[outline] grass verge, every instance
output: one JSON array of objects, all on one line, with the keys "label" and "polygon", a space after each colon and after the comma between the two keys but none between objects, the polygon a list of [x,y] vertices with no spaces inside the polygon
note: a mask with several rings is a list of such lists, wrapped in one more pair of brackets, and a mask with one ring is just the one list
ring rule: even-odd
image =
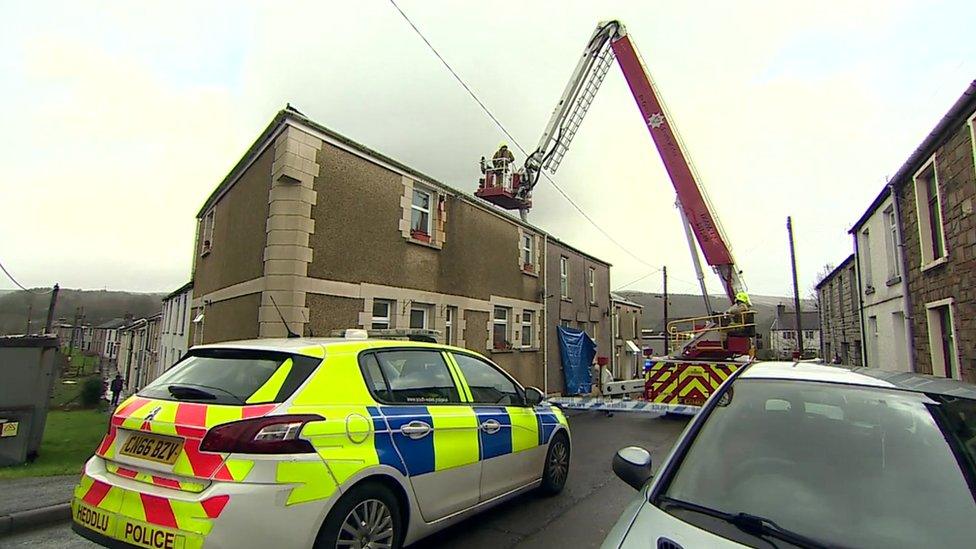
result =
[{"label": "grass verge", "polygon": [[38,457],[33,463],[0,468],[0,479],[78,474],[82,466],[94,452],[107,429],[108,415],[98,410],[85,410],[69,411],[51,410],[48,414],[44,435]]}]

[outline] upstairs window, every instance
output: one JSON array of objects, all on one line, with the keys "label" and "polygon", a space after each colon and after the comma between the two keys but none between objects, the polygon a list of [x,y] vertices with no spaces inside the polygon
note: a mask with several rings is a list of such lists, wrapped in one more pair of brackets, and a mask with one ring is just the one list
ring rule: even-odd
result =
[{"label": "upstairs window", "polygon": [[429,306],[416,304],[411,306],[409,321],[409,327],[412,329],[428,329],[429,313]]},{"label": "upstairs window", "polygon": [[210,252],[213,246],[215,215],[215,208],[211,208],[205,215],[201,223],[201,254],[205,255]]},{"label": "upstairs window", "polygon": [[374,300],[372,308],[372,312],[371,329],[388,329],[392,327],[391,316],[392,306],[392,302],[383,300]]},{"label": "upstairs window", "polygon": [[523,233],[522,237],[521,248],[522,266],[523,270],[533,271],[535,264],[535,253],[534,238],[531,234]]},{"label": "upstairs window", "polygon": [[870,234],[869,229],[865,228],[860,235],[860,247],[859,251],[861,255],[861,265],[864,281],[864,289],[866,293],[874,292],[873,283],[873,276],[872,261],[870,241]]},{"label": "upstairs window", "polygon": [[898,245],[898,234],[897,219],[892,206],[884,211],[885,225],[887,270],[889,280],[892,280],[900,276],[900,260]]},{"label": "upstairs window", "polygon": [[411,235],[415,238],[428,240],[432,233],[431,224],[431,206],[432,198],[430,192],[414,188],[411,206]]},{"label": "upstairs window", "polygon": [[935,156],[915,175],[914,181],[922,258],[922,269],[947,256],[947,252],[944,239],[941,198],[938,187],[938,179],[935,164]]},{"label": "upstairs window", "polygon": [[590,303],[596,303],[595,284],[595,268],[591,267],[588,270],[588,277],[587,279],[589,295],[589,299]]},{"label": "upstairs window", "polygon": [[564,256],[560,256],[560,293],[562,299],[569,299],[569,277],[568,258]]}]

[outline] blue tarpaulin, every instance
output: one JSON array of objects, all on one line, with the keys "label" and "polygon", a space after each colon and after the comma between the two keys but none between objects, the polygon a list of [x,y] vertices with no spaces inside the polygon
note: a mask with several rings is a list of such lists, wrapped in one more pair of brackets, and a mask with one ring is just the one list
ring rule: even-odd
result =
[{"label": "blue tarpaulin", "polygon": [[565,394],[569,395],[588,394],[592,391],[591,367],[596,351],[596,343],[583,331],[557,325],[558,340],[565,383]]}]

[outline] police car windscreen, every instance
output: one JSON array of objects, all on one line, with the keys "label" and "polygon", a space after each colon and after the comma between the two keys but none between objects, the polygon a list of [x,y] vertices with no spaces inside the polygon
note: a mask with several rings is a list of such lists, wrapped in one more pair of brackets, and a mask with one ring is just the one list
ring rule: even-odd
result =
[{"label": "police car windscreen", "polygon": [[139,392],[140,396],[157,399],[187,401],[217,404],[244,405],[283,402],[303,383],[317,366],[320,360],[309,357],[278,352],[229,349],[203,349],[192,351],[177,364]]}]

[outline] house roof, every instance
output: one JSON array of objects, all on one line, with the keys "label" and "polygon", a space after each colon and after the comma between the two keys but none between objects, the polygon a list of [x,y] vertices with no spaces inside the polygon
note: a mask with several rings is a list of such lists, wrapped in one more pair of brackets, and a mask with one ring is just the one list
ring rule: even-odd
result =
[{"label": "house roof", "polygon": [[[949,136],[959,125],[964,124],[976,109],[976,80],[974,80],[952,106],[900,168],[889,180],[889,185],[900,186],[908,182],[918,169]],[[890,194],[890,189],[887,183],[865,212],[854,224],[849,232],[854,233],[865,223]]]},{"label": "house roof", "polygon": [[169,294],[162,298],[162,301],[167,301],[187,291],[188,290],[192,289],[193,285],[193,281],[191,279],[189,282],[183,285]]},{"label": "house roof", "polygon": [[279,127],[289,122],[306,126],[345,146],[358,152],[363,155],[388,165],[426,183],[436,186],[483,210],[505,218],[511,222],[529,229],[570,250],[609,267],[610,263],[587,253],[571,245],[536,226],[526,222],[504,210],[494,207],[470,194],[443,183],[434,178],[336,132],[312,120],[289,104],[285,108],[278,112],[271,122],[206,200],[196,216],[201,220],[211,206],[216,203],[226,190],[232,187],[246,167],[263,151],[267,142],[276,135]]},{"label": "house roof", "polygon": [[620,303],[626,305],[643,309],[643,305],[640,304],[626,298],[617,293],[611,292],[610,295],[612,301],[616,303]]},{"label": "house roof", "polygon": [[822,286],[834,278],[834,277],[851,263],[853,262],[855,255],[851,254],[821,280],[815,287],[818,291]]},{"label": "house roof", "polygon": [[97,329],[117,329],[122,327],[127,323],[126,319],[122,318],[115,318],[100,325],[96,326]]},{"label": "house roof", "polygon": [[[782,313],[778,312],[770,328],[771,331],[784,330],[795,330],[796,326],[796,315],[794,311],[787,311]],[[802,330],[820,330],[820,316],[818,311],[801,311]]]}]

